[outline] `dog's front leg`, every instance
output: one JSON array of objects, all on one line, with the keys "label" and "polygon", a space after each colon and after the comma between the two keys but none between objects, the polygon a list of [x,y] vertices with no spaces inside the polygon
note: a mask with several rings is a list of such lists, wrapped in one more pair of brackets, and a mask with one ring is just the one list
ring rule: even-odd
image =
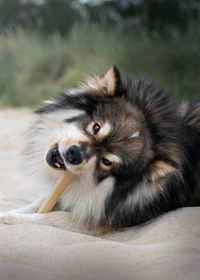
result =
[{"label": "dog's front leg", "polygon": [[71,230],[78,226],[76,226],[70,213],[62,211],[50,212],[51,213],[41,214],[36,213],[30,214],[23,214],[12,211],[8,212],[1,212],[0,215],[0,224],[29,224],[38,224],[51,226],[58,227],[63,229],[67,229]]},{"label": "dog's front leg", "polygon": [[43,193],[43,196],[31,203],[23,207],[5,212],[0,212],[0,224],[22,224],[26,223],[33,224],[40,224],[53,226],[61,228],[65,228],[66,224],[69,223],[71,228],[72,221],[71,214],[70,214],[66,212],[58,211],[45,214],[38,214],[37,212],[42,204],[44,200],[47,195]]},{"label": "dog's front leg", "polygon": [[[37,214],[37,212],[42,204],[46,196],[47,195],[43,195],[43,196],[29,204],[19,208],[12,210],[4,212],[0,212],[0,224],[21,224],[25,223],[44,224],[51,224],[52,220],[48,218],[49,214],[43,215],[45,214]],[[53,224],[54,224],[54,218],[53,220]]]},{"label": "dog's front leg", "polygon": [[107,229],[98,227],[89,230],[84,226],[77,222],[74,218],[70,212],[62,211],[58,211],[59,207],[54,208],[55,211],[43,214],[38,214],[37,212],[42,204],[46,196],[45,194],[43,197],[38,199],[32,203],[20,208],[13,210],[5,212],[0,212],[0,224],[14,225],[17,224],[35,224],[51,226],[71,231],[80,233],[96,235],[99,235],[108,231]]},{"label": "dog's front leg", "polygon": [[19,208],[12,210],[11,210],[4,212],[0,212],[0,223],[2,223],[4,217],[12,217],[17,216],[15,217],[21,216],[18,214],[30,214],[37,213],[37,212],[42,204],[46,196],[47,195],[44,195],[39,198],[31,203]]},{"label": "dog's front leg", "polygon": [[96,227],[93,229],[87,229],[87,228],[76,221],[70,212],[60,211],[58,211],[42,214],[35,213],[31,214],[23,214],[10,211],[11,212],[1,212],[0,215],[0,224],[7,224],[11,225],[18,224],[36,224],[56,227],[62,229],[84,234],[99,235],[111,230],[105,229],[107,228]]},{"label": "dog's front leg", "polygon": [[0,215],[4,213],[5,214],[29,214],[36,213],[38,211],[44,200],[47,195],[43,195],[43,196],[37,199],[31,203],[19,208],[12,210],[10,210],[6,212],[0,212]]},{"label": "dog's front leg", "polygon": [[85,227],[77,222],[73,217],[71,213],[63,211],[56,211],[54,212],[53,212],[42,214],[35,213],[31,214],[24,214],[9,212],[1,212],[0,215],[0,224],[7,224],[11,225],[18,224],[37,224],[42,225],[51,226],[75,232],[84,234],[99,235],[108,231],[103,228],[97,228],[90,230],[89,230]]}]

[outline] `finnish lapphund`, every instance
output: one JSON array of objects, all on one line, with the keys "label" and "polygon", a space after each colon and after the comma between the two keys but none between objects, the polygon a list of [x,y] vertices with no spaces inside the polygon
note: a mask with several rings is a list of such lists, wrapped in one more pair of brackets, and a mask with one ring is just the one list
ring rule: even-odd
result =
[{"label": "finnish lapphund", "polygon": [[[62,93],[56,97],[45,102],[44,106],[34,112],[34,122],[30,129],[24,153],[27,168],[32,180],[43,189],[50,190],[67,169],[76,174],[75,178],[65,191],[57,203],[54,210],[67,211],[75,222],[87,228],[103,227],[108,228],[116,228],[132,226],[144,223],[170,210],[190,205],[193,194],[198,188],[200,176],[200,103],[189,100],[177,105],[170,100],[169,96],[160,89],[142,79],[134,79],[128,75],[121,75],[118,69],[114,66],[107,71],[81,84],[76,88]],[[36,212],[41,204],[42,198],[23,209],[25,214],[15,211],[0,214],[2,220],[7,223],[26,222],[39,219],[39,214],[26,214],[32,212]]]}]

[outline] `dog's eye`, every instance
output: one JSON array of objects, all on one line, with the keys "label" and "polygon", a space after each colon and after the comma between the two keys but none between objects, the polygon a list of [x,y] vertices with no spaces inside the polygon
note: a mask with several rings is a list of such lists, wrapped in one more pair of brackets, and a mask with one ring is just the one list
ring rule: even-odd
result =
[{"label": "dog's eye", "polygon": [[102,163],[106,166],[111,166],[112,164],[112,162],[105,158],[102,158]]},{"label": "dog's eye", "polygon": [[100,129],[100,125],[97,123],[96,122],[93,126],[93,134],[96,135],[97,135]]}]

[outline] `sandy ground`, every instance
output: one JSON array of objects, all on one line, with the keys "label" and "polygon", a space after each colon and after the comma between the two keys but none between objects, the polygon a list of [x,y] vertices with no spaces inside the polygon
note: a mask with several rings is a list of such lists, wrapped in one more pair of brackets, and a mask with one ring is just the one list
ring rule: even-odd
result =
[{"label": "sandy ground", "polygon": [[[80,234],[53,227],[42,225],[21,224],[15,225],[0,225],[0,280],[30,280],[34,279],[81,280],[120,279],[157,280],[199,280],[200,270],[200,207],[194,208],[185,208],[165,214],[154,222],[144,227],[134,227],[114,232],[98,237]],[[0,110],[0,212],[19,207],[34,199],[37,195],[35,190],[27,188],[23,172],[20,167],[19,154],[23,144],[23,138],[27,127],[32,119],[29,110],[9,110]]]},{"label": "sandy ground", "polygon": [[[0,211],[6,209],[8,210],[13,208],[13,206],[18,207],[29,201],[34,199],[26,194],[26,186],[24,186],[25,179],[24,176],[23,171],[20,166],[21,162],[20,154],[23,148],[25,134],[30,124],[31,120],[31,112],[26,109],[8,109],[6,110],[0,110],[0,191],[4,194],[4,198],[3,203],[0,204]],[[17,200],[13,201],[13,191]],[[31,195],[35,197],[35,192],[33,189]]]}]

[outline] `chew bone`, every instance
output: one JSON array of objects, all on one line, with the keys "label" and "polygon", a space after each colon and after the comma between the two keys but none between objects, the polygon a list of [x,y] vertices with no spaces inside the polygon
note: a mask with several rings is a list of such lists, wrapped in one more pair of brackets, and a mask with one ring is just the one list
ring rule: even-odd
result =
[{"label": "chew bone", "polygon": [[46,213],[51,211],[55,205],[59,198],[72,180],[74,178],[74,174],[68,171],[69,172],[65,172],[64,176],[59,180],[54,188],[50,193],[43,203],[39,210],[38,209],[38,213]]}]

